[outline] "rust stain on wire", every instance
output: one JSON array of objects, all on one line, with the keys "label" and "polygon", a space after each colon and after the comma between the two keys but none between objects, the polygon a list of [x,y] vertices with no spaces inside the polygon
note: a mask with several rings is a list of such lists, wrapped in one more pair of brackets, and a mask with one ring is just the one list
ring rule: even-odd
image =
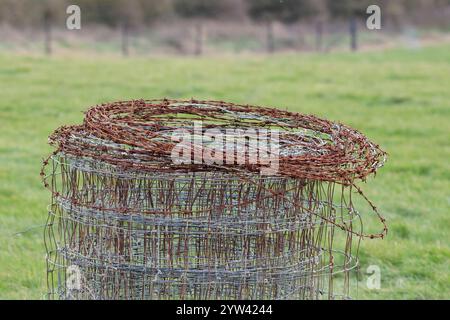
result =
[{"label": "rust stain on wire", "polygon": [[[357,130],[313,116],[274,109],[216,101],[180,100],[163,99],[123,101],[94,106],[87,111],[82,125],[64,126],[56,130],[48,140],[56,149],[45,161],[41,173],[45,186],[51,190],[52,196],[46,233],[49,298],[109,299],[333,299],[350,297],[350,272],[358,266],[357,255],[361,238],[383,238],[387,232],[386,221],[357,185],[384,164],[387,154]],[[194,134],[194,121],[201,121],[204,129],[263,129],[278,130],[280,138],[277,175],[264,176],[259,173],[264,164],[246,162],[229,164],[175,163],[171,157],[175,144],[171,134],[179,128]],[[352,195],[355,191],[365,199],[382,223],[382,230],[376,234],[365,234],[362,230],[362,217],[353,205]],[[76,266],[81,274],[82,287],[71,288],[67,283],[69,266]],[[205,147],[201,144],[198,151],[203,152]]]}]

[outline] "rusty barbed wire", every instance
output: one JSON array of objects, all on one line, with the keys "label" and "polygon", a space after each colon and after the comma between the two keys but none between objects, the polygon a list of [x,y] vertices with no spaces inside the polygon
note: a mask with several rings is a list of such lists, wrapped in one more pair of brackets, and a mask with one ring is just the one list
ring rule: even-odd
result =
[{"label": "rusty barbed wire", "polygon": [[[334,290],[333,279],[342,275],[341,298],[349,297],[350,270],[356,267],[359,242],[363,237],[383,237],[387,231],[385,220],[356,184],[357,180],[364,180],[385,163],[386,153],[359,132],[346,126],[311,116],[275,109],[213,101],[163,99],[123,101],[94,106],[87,111],[82,125],[60,127],[48,139],[56,149],[45,161],[41,173],[45,186],[53,192],[46,235],[49,296],[63,298],[137,299],[301,299],[336,298],[340,295]],[[187,134],[196,135],[195,121],[202,122],[201,134],[213,127],[223,133],[228,129],[259,129],[276,130],[279,134],[278,166],[276,174],[263,177],[259,173],[266,163],[239,162],[212,164],[205,161],[185,163],[173,162],[172,152],[177,142],[173,140],[174,133],[181,129]],[[351,201],[353,189],[363,196],[384,225],[380,234],[363,234],[361,217]],[[85,281],[84,290],[68,290],[65,271],[69,265],[76,265],[82,270]],[[191,153],[204,155],[209,146],[193,143]],[[259,146],[247,153],[259,153]],[[335,191],[335,186],[341,186],[340,192]],[[51,164],[50,174],[45,169]]]},{"label": "rusty barbed wire", "polygon": [[[184,126],[196,120],[202,121],[205,129],[222,123],[224,127],[237,125],[241,128],[269,128],[282,130],[291,144],[307,149],[308,153],[280,155],[280,163],[279,174],[290,177],[338,182],[350,185],[357,179],[365,179],[369,174],[374,173],[385,161],[386,153],[359,132],[344,125],[335,123],[312,116],[275,109],[213,101],[182,101],[163,99],[165,100],[144,100],[124,101],[98,105],[87,110],[83,126],[60,127],[50,138],[50,142],[62,151],[80,155],[85,154],[126,168],[133,167],[142,170],[151,170],[157,165],[164,163],[169,169],[173,168],[178,170],[185,169],[191,172],[205,170],[204,165],[188,164],[184,166],[174,166],[170,158],[174,144],[167,132],[181,128],[192,129]],[[106,145],[102,146],[102,152],[92,149],[90,143],[71,144],[65,142],[70,141],[70,136],[78,134],[82,137],[88,135],[137,149],[116,149],[114,156],[106,157],[101,153],[112,149]],[[132,157],[139,154],[151,160],[157,159],[158,163],[136,163],[132,161],[127,161],[124,152],[129,153]],[[257,173],[258,166],[241,165],[241,169]],[[296,135],[299,130],[307,130],[306,134]],[[212,120],[216,121],[213,123],[205,123]],[[186,117],[175,116],[180,114]],[[235,164],[229,167],[236,168]]]}]

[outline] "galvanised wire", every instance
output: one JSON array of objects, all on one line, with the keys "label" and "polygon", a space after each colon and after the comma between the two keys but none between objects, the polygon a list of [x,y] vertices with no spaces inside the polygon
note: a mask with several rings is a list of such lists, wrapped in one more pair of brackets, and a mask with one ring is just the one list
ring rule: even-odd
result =
[{"label": "galvanised wire", "polygon": [[[83,125],[62,127],[50,135],[50,143],[57,148],[45,161],[41,173],[45,185],[52,193],[45,238],[47,257],[49,298],[74,299],[332,299],[350,297],[350,271],[358,267],[357,254],[361,237],[383,237],[387,231],[385,221],[355,183],[373,173],[384,163],[386,154],[356,130],[314,117],[273,109],[211,101],[179,100],[125,101],[95,106],[87,111]],[[175,164],[170,157],[174,143],[171,138],[176,129],[195,132],[194,121],[201,121],[203,128],[237,129],[248,128],[265,128],[280,130],[279,170],[277,175],[265,176],[259,174],[262,164]],[[360,193],[380,218],[384,230],[378,234],[363,234],[361,214],[353,206],[352,194],[354,190]]]}]

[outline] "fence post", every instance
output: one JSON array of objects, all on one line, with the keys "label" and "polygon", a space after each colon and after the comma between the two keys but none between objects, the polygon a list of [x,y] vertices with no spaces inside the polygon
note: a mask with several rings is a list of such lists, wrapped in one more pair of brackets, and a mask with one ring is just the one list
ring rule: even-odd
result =
[{"label": "fence post", "polygon": [[123,56],[127,57],[129,54],[129,27],[127,18],[123,18],[121,25],[121,30],[122,48],[122,52]]},{"label": "fence post", "polygon": [[323,47],[323,22],[319,20],[319,21],[316,22],[316,50],[317,52],[321,52]]},{"label": "fence post", "polygon": [[52,37],[51,18],[51,14],[49,10],[45,10],[43,19],[44,21],[44,33],[45,41],[44,39],[45,45],[45,51],[46,55],[50,56],[52,53]]},{"label": "fence post", "polygon": [[267,38],[267,49],[268,53],[273,53],[275,50],[274,37],[273,26],[273,22],[270,20],[268,20],[266,24]]},{"label": "fence post", "polygon": [[352,15],[350,18],[350,22],[349,27],[350,31],[351,43],[351,50],[355,52],[356,51],[358,50],[357,37],[357,23],[355,15]]},{"label": "fence post", "polygon": [[195,55],[199,56],[202,55],[203,51],[203,26],[202,21],[198,21],[195,26]]}]

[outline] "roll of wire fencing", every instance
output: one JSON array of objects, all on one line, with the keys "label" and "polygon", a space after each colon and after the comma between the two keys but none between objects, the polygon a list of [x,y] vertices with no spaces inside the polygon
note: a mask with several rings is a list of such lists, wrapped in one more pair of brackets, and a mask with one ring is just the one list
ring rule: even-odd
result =
[{"label": "roll of wire fencing", "polygon": [[[235,104],[218,101],[176,100],[163,99],[123,101],[96,105],[87,111],[82,125],[60,127],[48,139],[55,150],[45,161],[41,173],[44,184],[52,194],[46,231],[48,299],[350,299],[350,281],[358,267],[359,242],[363,238],[383,238],[387,231],[385,220],[355,183],[376,172],[385,162],[386,153],[359,132],[346,126],[311,116],[276,109]],[[361,216],[353,204],[351,196],[356,193],[367,202],[382,224],[378,234],[363,234]]]}]

